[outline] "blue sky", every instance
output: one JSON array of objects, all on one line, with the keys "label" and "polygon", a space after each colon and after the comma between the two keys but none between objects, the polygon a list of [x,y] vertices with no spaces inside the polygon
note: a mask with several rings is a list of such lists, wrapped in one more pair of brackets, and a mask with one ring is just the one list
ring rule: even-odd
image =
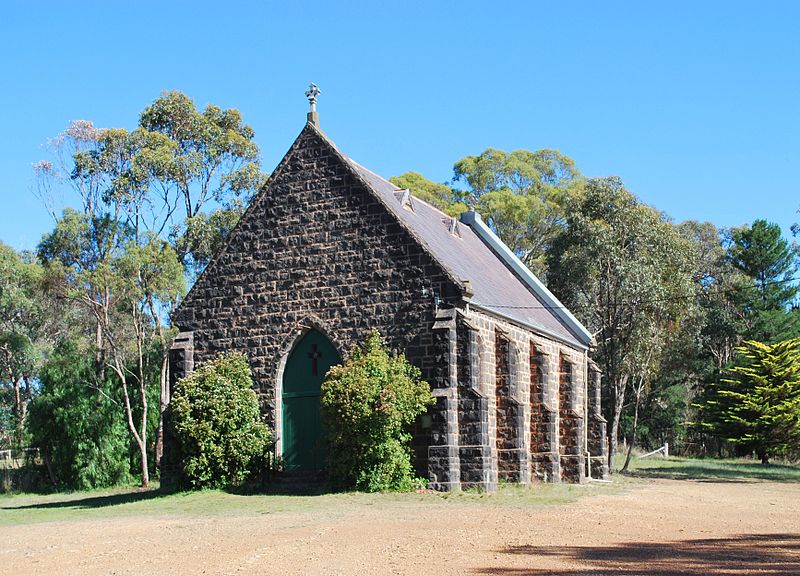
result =
[{"label": "blue sky", "polygon": [[112,2],[23,2],[5,1],[0,27],[2,66],[0,162],[0,240],[18,248],[32,248],[52,224],[39,200],[31,194],[32,164],[46,156],[44,145],[73,119],[87,119],[102,127],[135,127],[139,112],[164,90],[177,89],[189,94],[200,107],[208,103],[238,108],[255,130],[266,170],[275,166],[304,124],[307,105],[303,92],[311,80],[324,90],[319,100],[320,125],[345,153],[386,177],[413,169],[436,181],[450,180],[454,161],[490,147],[508,150],[554,148],[574,158],[579,168],[589,176],[618,175],[642,200],[670,214],[675,220],[698,219],[729,227],[762,218],[780,223],[787,237],[800,205],[797,175],[800,155],[800,3],[794,2],[349,2]]}]

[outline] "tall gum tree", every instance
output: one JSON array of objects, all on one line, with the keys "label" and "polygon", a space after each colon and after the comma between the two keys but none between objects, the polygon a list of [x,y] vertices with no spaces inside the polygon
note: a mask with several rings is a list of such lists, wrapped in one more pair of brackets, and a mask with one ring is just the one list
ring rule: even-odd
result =
[{"label": "tall gum tree", "polygon": [[547,272],[546,255],[554,238],[563,226],[564,206],[569,197],[579,192],[584,180],[571,159],[555,150],[544,149],[535,151],[519,150],[508,152],[489,148],[479,155],[465,157],[454,164],[454,181],[466,184],[466,189],[456,192],[460,197],[479,211],[498,235],[522,260],[528,267],[544,279]]},{"label": "tall gum tree", "polygon": [[[174,282],[172,265],[167,266],[163,259],[175,258],[190,281],[200,272],[225,235],[232,229],[248,200],[266,179],[260,168],[253,129],[244,123],[239,111],[210,105],[200,112],[189,97],[179,92],[165,92],[142,112],[137,129],[101,129],[86,121],[77,121],[51,142],[54,159],[36,164],[38,191],[57,223],[55,231],[44,239],[40,251],[52,264],[52,274],[61,276],[62,293],[83,304],[93,317],[96,362],[101,380],[108,366],[116,374],[125,393],[131,380],[136,382],[134,388],[144,386],[141,375],[122,368],[133,358],[140,365],[148,339],[156,341],[160,352],[160,415],[169,401],[167,357],[171,336],[165,320],[179,299],[182,289]],[[143,284],[142,268],[153,264],[143,260],[134,266],[129,260],[150,254],[158,246],[160,273],[166,274],[175,290],[155,292]],[[58,215],[55,207],[64,191],[71,189],[79,199],[81,210]],[[144,467],[146,449],[141,426],[129,426],[134,439],[142,448]],[[161,454],[163,422],[160,416],[156,446],[156,464]],[[146,394],[140,394],[141,412],[147,414]],[[132,276],[119,276],[123,262]],[[143,483],[147,472],[143,467]]]},{"label": "tall gum tree", "polygon": [[0,444],[5,448],[21,446],[23,427],[26,417],[28,403],[32,398],[35,383],[42,360],[60,331],[61,325],[58,319],[63,311],[56,309],[44,296],[41,284],[43,269],[32,253],[18,253],[12,248],[0,242],[0,394],[0,412],[6,407],[7,397],[6,391],[10,393],[10,422],[0,414]]},{"label": "tall gum tree", "polygon": [[556,237],[549,255],[549,287],[582,321],[596,336],[596,357],[603,370],[605,406],[609,421],[609,462],[613,463],[626,393],[631,385],[641,395],[661,358],[666,339],[693,300],[691,245],[680,237],[662,214],[638,201],[625,187],[618,177],[588,180],[583,194],[574,196],[566,206],[564,231]]}]

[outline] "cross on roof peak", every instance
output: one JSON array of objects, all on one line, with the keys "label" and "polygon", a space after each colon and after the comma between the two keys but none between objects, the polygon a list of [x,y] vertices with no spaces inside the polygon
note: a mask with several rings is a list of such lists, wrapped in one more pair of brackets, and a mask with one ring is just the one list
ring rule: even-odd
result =
[{"label": "cross on roof peak", "polygon": [[316,110],[316,97],[321,94],[321,90],[312,82],[305,94],[309,101],[310,106],[310,110],[307,116],[308,122],[318,127],[318,114]]},{"label": "cross on roof peak", "polygon": [[309,101],[310,105],[310,112],[316,112],[316,100],[317,96],[321,94],[321,90],[312,82],[305,94]]}]

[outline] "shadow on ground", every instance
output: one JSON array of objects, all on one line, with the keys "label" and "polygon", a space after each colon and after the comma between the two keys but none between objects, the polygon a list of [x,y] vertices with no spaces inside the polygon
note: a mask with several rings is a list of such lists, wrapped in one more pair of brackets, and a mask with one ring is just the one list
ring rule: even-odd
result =
[{"label": "shadow on ground", "polygon": [[322,496],[334,493],[327,485],[296,485],[276,483],[272,484],[252,486],[232,487],[225,489],[226,493],[244,496],[250,496],[254,495],[265,496],[297,496],[301,497],[310,496]]},{"label": "shadow on ground", "polygon": [[[82,496],[66,494],[58,495],[61,499],[28,504],[12,505],[0,505],[0,510],[36,510],[59,509],[97,509],[153,500],[181,493],[181,491],[168,490],[163,489],[134,489],[130,491],[111,494]],[[312,483],[302,483],[296,484],[275,482],[266,485],[258,484],[247,485],[225,489],[227,493],[241,496],[264,495],[299,496],[317,496],[331,493],[326,484]],[[182,492],[187,495],[192,492]]]},{"label": "shadow on ground", "polygon": [[62,500],[15,506],[0,506],[0,510],[23,510],[27,509],[34,510],[75,508],[76,509],[90,509],[114,506],[155,499],[168,495],[167,493],[157,490],[144,490],[106,495]]},{"label": "shadow on ground", "polygon": [[558,547],[514,546],[498,550],[500,554],[530,557],[531,566],[544,559],[557,558],[572,564],[581,563],[583,567],[564,570],[536,568],[487,568],[477,573],[490,575],[529,576],[547,575],[556,576],[632,576],[636,575],[661,576],[741,576],[747,574],[761,574],[771,576],[797,576],[800,572],[800,534],[756,534],[722,538],[675,541],[662,543],[636,542],[612,546],[586,546]]}]

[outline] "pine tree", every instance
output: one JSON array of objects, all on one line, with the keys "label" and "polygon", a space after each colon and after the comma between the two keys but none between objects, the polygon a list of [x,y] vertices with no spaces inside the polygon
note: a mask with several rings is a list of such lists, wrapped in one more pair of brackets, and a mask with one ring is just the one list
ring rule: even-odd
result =
[{"label": "pine tree", "polygon": [[752,278],[753,285],[748,288],[741,287],[739,295],[746,326],[744,338],[772,343],[800,336],[800,315],[791,307],[800,289],[794,281],[794,276],[797,272],[797,255],[793,247],[781,235],[781,228],[776,224],[759,219],[753,222],[752,226],[732,229],[729,251],[730,262],[735,268]]},{"label": "pine tree", "polygon": [[754,341],[745,341],[737,350],[737,357],[733,366],[712,391],[711,396],[701,407],[704,414],[704,427],[715,435],[756,453],[763,463],[768,464],[771,457],[791,457],[800,454],[800,337],[770,345]]}]

